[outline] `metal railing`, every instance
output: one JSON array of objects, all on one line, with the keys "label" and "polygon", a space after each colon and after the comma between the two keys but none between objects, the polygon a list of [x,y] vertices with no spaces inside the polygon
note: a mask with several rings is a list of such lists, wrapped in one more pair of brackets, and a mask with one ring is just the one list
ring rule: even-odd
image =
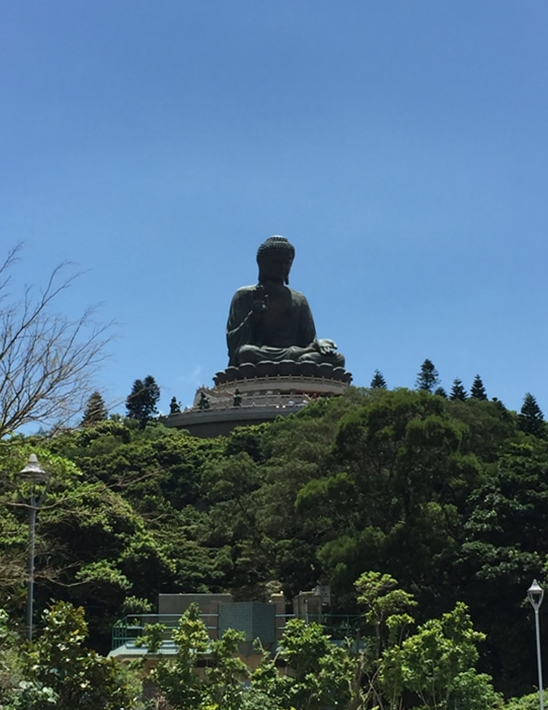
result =
[{"label": "metal railing", "polygon": [[297,411],[314,399],[302,394],[297,395],[285,394],[275,392],[262,394],[256,393],[248,393],[244,392],[241,396],[240,405],[234,406],[233,396],[212,395],[207,408],[201,409],[196,403],[194,406],[184,409],[182,413],[208,412],[212,410],[223,410],[227,409],[231,410],[272,407],[285,409],[286,408]]},{"label": "metal railing", "polygon": [[[143,632],[146,626],[160,624],[165,627],[163,646],[173,645],[172,633],[178,626],[181,614],[130,614],[115,622],[112,628],[112,650],[124,645],[130,648],[138,647],[137,640],[142,637]],[[218,613],[207,613],[200,614],[200,618],[206,627],[210,638],[216,638],[218,633]]]},{"label": "metal railing", "polygon": [[[172,637],[173,632],[178,626],[182,614],[133,614],[123,617],[114,624],[112,630],[112,650],[125,645],[128,649],[141,647],[138,641],[142,636],[146,625],[161,624],[164,628],[162,648],[166,650],[175,647]],[[308,614],[301,617],[308,623],[317,623],[321,625],[334,643],[339,643],[347,639],[355,640],[360,638],[364,635],[365,625],[363,615],[325,614]],[[210,639],[215,639],[219,637],[219,613],[201,613],[200,618],[207,628]],[[297,617],[290,614],[277,614],[275,618],[275,627],[277,637],[283,632],[289,619]]]}]

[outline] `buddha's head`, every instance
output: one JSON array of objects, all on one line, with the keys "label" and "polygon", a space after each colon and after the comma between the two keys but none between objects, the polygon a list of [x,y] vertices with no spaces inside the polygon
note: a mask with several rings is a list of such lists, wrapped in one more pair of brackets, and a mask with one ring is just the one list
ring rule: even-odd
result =
[{"label": "buddha's head", "polygon": [[259,268],[259,283],[263,283],[266,281],[276,281],[289,284],[289,274],[295,254],[295,249],[287,239],[278,235],[274,235],[266,240],[259,248],[257,254],[257,261]]}]

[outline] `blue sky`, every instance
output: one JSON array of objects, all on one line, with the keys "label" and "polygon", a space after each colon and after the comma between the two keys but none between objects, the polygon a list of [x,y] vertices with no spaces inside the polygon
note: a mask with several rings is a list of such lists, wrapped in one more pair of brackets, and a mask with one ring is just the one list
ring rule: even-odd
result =
[{"label": "blue sky", "polygon": [[171,395],[190,405],[196,389],[227,365],[224,329],[231,297],[236,288],[256,281],[255,249],[271,234],[284,234],[297,247],[291,282],[311,303],[319,336],[336,340],[357,385],[367,386],[378,367],[391,387],[413,385],[423,359],[433,360],[447,390],[457,376],[468,386],[479,372],[490,395],[519,410],[525,392],[532,392],[548,415],[547,355],[548,77],[548,4],[543,0],[405,0],[203,0],[52,0],[0,0],[0,230],[3,250],[23,240],[25,246],[15,282],[41,285],[54,265],[68,259],[85,272],[56,306],[71,316],[98,302],[100,320],[117,322],[109,357],[96,382],[112,409],[120,412],[134,380],[152,374],[162,389],[161,408],[166,412]]}]

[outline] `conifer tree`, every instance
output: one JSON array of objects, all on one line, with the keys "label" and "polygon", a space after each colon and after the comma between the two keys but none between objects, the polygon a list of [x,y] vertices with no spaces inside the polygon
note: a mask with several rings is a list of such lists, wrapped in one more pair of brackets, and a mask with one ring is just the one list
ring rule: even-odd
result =
[{"label": "conifer tree", "polygon": [[436,386],[440,384],[439,374],[434,365],[429,359],[425,359],[417,376],[416,383],[417,389],[432,392]]},{"label": "conifer tree", "polygon": [[519,422],[519,428],[524,432],[539,437],[544,437],[546,434],[546,427],[543,414],[533,395],[528,392],[524,398],[521,410],[518,416]]},{"label": "conifer tree", "polygon": [[376,369],[373,377],[370,384],[370,388],[387,389],[387,385],[383,375],[378,369]]},{"label": "conifer tree", "polygon": [[448,397],[447,393],[444,388],[440,386],[441,387],[436,388],[436,389],[434,392],[435,395],[443,397],[443,398],[447,399]]},{"label": "conifer tree", "polygon": [[483,383],[479,374],[476,374],[470,392],[470,397],[475,399],[486,400],[488,399],[486,393]]},{"label": "conifer tree", "polygon": [[466,391],[463,386],[462,381],[458,378],[454,378],[453,384],[449,398],[452,400],[456,400],[465,401],[468,396]]},{"label": "conifer tree", "polygon": [[83,417],[80,426],[85,427],[93,426],[98,423],[107,419],[108,417],[108,412],[103,397],[98,391],[94,391],[89,398],[86,404]]},{"label": "conifer tree", "polygon": [[160,397],[160,389],[153,377],[149,375],[143,380],[135,380],[130,394],[126,400],[127,417],[138,420],[142,428],[158,413],[156,405]]}]

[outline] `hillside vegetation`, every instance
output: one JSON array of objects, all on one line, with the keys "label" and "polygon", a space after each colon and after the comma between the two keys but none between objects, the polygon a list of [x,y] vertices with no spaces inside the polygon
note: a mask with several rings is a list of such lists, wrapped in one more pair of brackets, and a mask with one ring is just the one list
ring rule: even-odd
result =
[{"label": "hillside vegetation", "polygon": [[480,637],[478,670],[492,675],[495,687],[507,696],[532,692],[536,682],[533,612],[524,600],[533,577],[545,584],[548,547],[548,447],[544,423],[533,428],[498,402],[479,398],[447,399],[424,390],[351,389],[344,397],[317,401],[297,413],[264,425],[237,428],[230,437],[204,440],[150,421],[144,428],[135,420],[115,418],[52,436],[15,437],[0,442],[0,468],[5,471],[0,498],[0,604],[14,621],[24,621],[28,511],[15,482],[31,451],[53,475],[48,497],[38,516],[36,570],[36,607],[39,613],[57,600],[84,607],[90,631],[90,644],[103,654],[109,650],[111,624],[122,615],[154,610],[158,593],[231,591],[236,599],[262,599],[277,583],[289,598],[320,583],[332,585],[332,612],[362,612],[355,583],[365,573],[389,574],[414,601],[415,629],[453,612],[463,603]]}]

